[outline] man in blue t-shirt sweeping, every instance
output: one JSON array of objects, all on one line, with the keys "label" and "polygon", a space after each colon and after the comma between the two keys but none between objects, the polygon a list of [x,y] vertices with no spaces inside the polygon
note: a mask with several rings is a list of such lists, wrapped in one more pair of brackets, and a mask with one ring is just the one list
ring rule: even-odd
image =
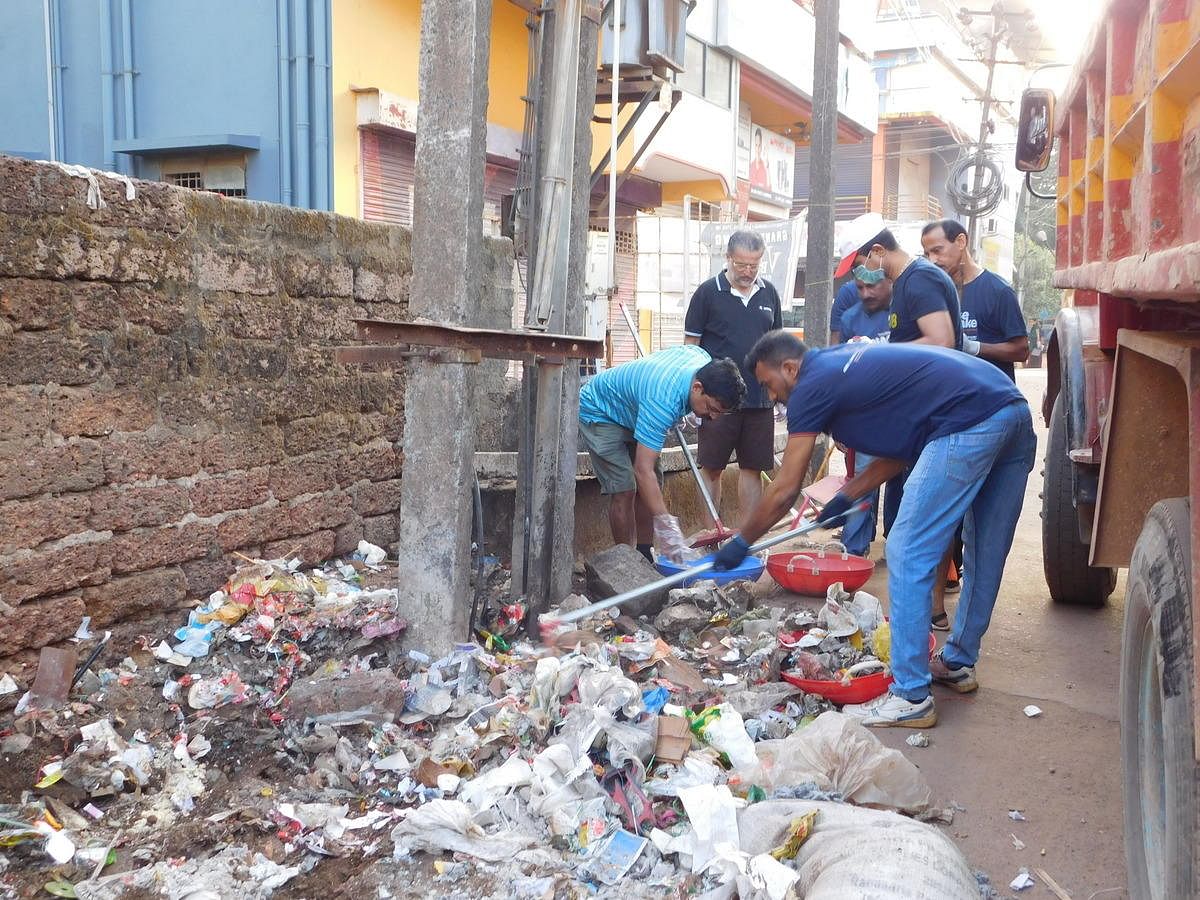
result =
[{"label": "man in blue t-shirt sweeping", "polygon": [[666,557],[677,563],[687,548],[677,518],[668,512],[661,490],[659,460],[669,430],[688,412],[710,421],[741,406],[747,389],[736,362],[727,358],[715,360],[699,346],[688,345],[666,349],[601,372],[582,385],[579,401],[579,434],[589,454],[602,494],[610,496],[609,521],[614,542],[635,546],[651,563],[652,538]]},{"label": "man in blue t-shirt sweeping", "polygon": [[[906,466],[912,468],[889,542],[889,584],[893,683],[888,693],[873,701],[844,707],[843,712],[874,726],[931,727],[938,719],[930,688],[933,680],[965,693],[978,688],[974,669],[997,596],[1037,445],[1027,402],[1011,381],[993,367],[966,354],[942,348],[855,343],[812,352],[794,336],[778,330],[761,338],[746,361],[773,399],[787,402],[789,441],[776,480],[734,538],[716,556],[716,568],[731,568],[741,563],[751,545],[785,514],[800,492],[818,434],[826,433],[877,458],[826,505],[817,519],[827,522],[848,511],[855,501]],[[928,639],[933,581],[958,522],[963,521],[969,566],[953,631],[941,653],[929,660]]]}]

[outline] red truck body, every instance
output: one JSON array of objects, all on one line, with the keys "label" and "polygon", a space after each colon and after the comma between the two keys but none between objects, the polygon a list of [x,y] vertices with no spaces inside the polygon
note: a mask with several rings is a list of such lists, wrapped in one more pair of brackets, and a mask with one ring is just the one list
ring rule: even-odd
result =
[{"label": "red truck body", "polygon": [[1069,291],[1047,351],[1048,387],[1043,412],[1052,430],[1045,475],[1043,540],[1047,578],[1053,599],[1066,603],[1101,604],[1113,588],[1115,569],[1128,568],[1121,682],[1122,737],[1130,895],[1134,897],[1200,897],[1200,798],[1197,785],[1200,738],[1195,660],[1200,656],[1200,396],[1200,0],[1114,0],[1108,4],[1056,108],[1058,151],[1056,285]]}]

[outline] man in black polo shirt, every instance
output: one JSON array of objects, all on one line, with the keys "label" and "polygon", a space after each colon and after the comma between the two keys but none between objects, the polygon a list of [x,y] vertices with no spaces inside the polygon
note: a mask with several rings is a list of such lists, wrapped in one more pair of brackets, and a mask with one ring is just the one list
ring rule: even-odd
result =
[{"label": "man in black polo shirt", "polygon": [[[727,268],[702,284],[691,298],[684,323],[686,343],[699,345],[714,358],[730,357],[742,364],[757,340],[769,331],[782,327],[781,303],[776,289],[757,273],[766,248],[760,236],[750,230],[734,231],[727,243]],[[773,469],[774,420],[772,403],[749,371],[743,370],[748,392],[741,408],[718,418],[700,423],[697,458],[715,501],[719,504],[722,473],[735,449],[739,468],[738,494],[741,511],[752,509],[762,495],[761,473]]]}]

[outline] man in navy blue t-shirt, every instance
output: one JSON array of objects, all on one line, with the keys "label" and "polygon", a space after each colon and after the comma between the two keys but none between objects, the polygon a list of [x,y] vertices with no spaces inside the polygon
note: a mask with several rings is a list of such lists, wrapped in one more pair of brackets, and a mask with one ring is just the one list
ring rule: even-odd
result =
[{"label": "man in navy blue t-shirt", "polygon": [[[949,277],[927,260],[913,257],[903,250],[877,214],[866,214],[847,224],[839,243],[840,262],[836,272],[853,269],[856,278],[864,284],[861,294],[880,289],[885,279],[891,279],[890,326],[889,340],[893,343],[915,343],[954,348],[961,347],[960,316],[956,290]],[[885,537],[889,535],[902,499],[906,475],[902,470],[888,485],[885,493],[883,518]]]},{"label": "man in navy blue t-shirt", "polygon": [[830,321],[830,345],[844,342],[849,339],[842,331],[842,317],[846,310],[860,302],[858,287],[856,280],[851,278],[839,288],[835,295],[831,310]]},{"label": "man in navy blue t-shirt", "polygon": [[[715,556],[718,569],[738,565],[752,544],[786,513],[799,494],[819,433],[829,433],[838,441],[879,457],[826,505],[817,519],[832,523],[850,511],[855,501],[905,467],[911,467],[905,495],[888,544],[893,684],[888,693],[870,703],[846,706],[843,712],[876,726],[931,727],[938,719],[929,687],[933,679],[963,693],[978,688],[974,668],[998,593],[1005,561],[1010,549],[1036,447],[1029,408],[1020,391],[996,369],[968,355],[949,349],[887,344],[850,344],[811,352],[791,334],[778,330],[762,337],[746,361],[773,400],[787,400],[789,440],[777,478],[736,536]],[[927,645],[933,581],[954,530],[964,520],[964,539],[972,564],[966,575],[954,628],[942,652],[930,660]]]},{"label": "man in navy blue t-shirt", "polygon": [[963,349],[994,364],[1015,381],[1014,363],[1027,361],[1029,354],[1029,344],[1026,326],[1017,297],[1011,285],[999,276],[983,268],[974,261],[968,248],[967,232],[960,222],[948,219],[930,223],[923,228],[921,237],[922,245],[928,259],[948,274],[960,292],[960,323],[963,336]]}]

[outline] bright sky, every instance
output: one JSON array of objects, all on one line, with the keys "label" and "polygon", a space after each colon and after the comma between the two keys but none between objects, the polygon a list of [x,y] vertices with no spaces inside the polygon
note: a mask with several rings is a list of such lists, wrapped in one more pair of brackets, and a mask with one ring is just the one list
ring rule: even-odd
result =
[{"label": "bright sky", "polygon": [[[1091,35],[1095,23],[1109,4],[1109,0],[1052,0],[1052,2],[1035,2],[1028,4],[1033,10],[1039,27],[1043,33],[1051,37],[1059,52],[1059,61],[1074,65],[1085,42]],[[1051,72],[1047,71],[1047,80],[1052,81],[1064,80],[1070,69],[1063,69],[1059,78],[1050,78]]]}]

